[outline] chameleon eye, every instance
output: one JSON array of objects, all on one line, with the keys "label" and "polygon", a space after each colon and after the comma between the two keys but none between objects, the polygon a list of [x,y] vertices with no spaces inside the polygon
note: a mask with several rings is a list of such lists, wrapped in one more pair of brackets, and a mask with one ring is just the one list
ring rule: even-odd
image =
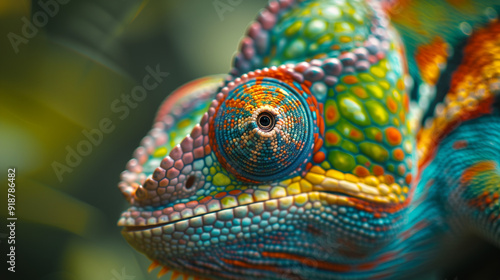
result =
[{"label": "chameleon eye", "polygon": [[289,175],[302,164],[308,155],[312,144],[312,128],[311,113],[304,98],[296,87],[272,78],[261,78],[257,79],[251,79],[229,91],[226,98],[222,100],[213,120],[213,149],[222,165],[240,180],[258,182],[269,181]]},{"label": "chameleon eye", "polygon": [[257,123],[260,129],[264,131],[269,131],[273,129],[275,125],[275,116],[271,113],[267,112],[263,112],[259,114],[257,118]]}]

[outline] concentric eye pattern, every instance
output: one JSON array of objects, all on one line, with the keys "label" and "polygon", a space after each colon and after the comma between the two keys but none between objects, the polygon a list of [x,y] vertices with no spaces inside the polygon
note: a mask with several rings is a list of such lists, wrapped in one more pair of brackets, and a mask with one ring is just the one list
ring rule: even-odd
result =
[{"label": "concentric eye pattern", "polygon": [[274,128],[275,124],[275,117],[272,113],[268,112],[263,112],[259,114],[257,118],[257,123],[258,125],[260,130],[265,131],[267,132],[272,130]]},{"label": "concentric eye pattern", "polygon": [[259,78],[250,80],[234,88],[220,106],[214,120],[214,132],[219,152],[220,162],[238,178],[260,182],[280,179],[288,175],[302,163],[309,153],[313,138],[311,113],[308,108],[304,97],[289,85],[273,78]]}]

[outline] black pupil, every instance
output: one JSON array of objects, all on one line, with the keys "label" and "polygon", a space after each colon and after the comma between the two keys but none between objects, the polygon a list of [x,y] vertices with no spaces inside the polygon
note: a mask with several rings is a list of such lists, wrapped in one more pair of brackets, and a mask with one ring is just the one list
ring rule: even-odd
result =
[{"label": "black pupil", "polygon": [[270,122],[270,118],[267,116],[263,116],[260,120],[260,124],[263,126],[269,126]]},{"label": "black pupil", "polygon": [[264,112],[258,115],[257,121],[258,125],[261,130],[268,131],[272,130],[274,127],[275,122],[275,118],[273,114],[266,112]]}]

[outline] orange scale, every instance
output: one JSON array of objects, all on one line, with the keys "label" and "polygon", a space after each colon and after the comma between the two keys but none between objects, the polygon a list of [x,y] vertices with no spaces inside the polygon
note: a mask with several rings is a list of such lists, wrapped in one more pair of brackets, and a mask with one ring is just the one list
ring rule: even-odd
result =
[{"label": "orange scale", "polygon": [[212,196],[208,196],[199,201],[200,204],[204,204],[212,199]]},{"label": "orange scale", "polygon": [[329,106],[328,108],[327,106],[326,113],[327,121],[332,122],[336,119],[337,113],[334,107],[333,106]]},{"label": "orange scale", "polygon": [[337,136],[333,133],[329,132],[326,132],[325,137],[326,137],[326,141],[330,144],[334,144],[338,142],[339,140]]},{"label": "orange scale", "polygon": [[368,169],[362,166],[358,165],[359,166],[356,166],[354,170],[354,174],[358,176],[359,177],[366,177],[370,175],[370,173]]},{"label": "orange scale", "polygon": [[349,136],[353,138],[353,139],[357,139],[361,138],[362,134],[358,131],[354,129],[349,132]]},{"label": "orange scale", "polygon": [[391,175],[385,175],[385,178],[386,184],[390,184],[395,183],[395,180],[393,176]]},{"label": "orange scale", "polygon": [[393,158],[398,161],[403,161],[405,156],[405,155],[402,149],[400,148],[398,148],[394,150],[392,154],[393,154]]},{"label": "orange scale", "polygon": [[412,180],[412,174],[410,173],[406,175],[405,180],[407,184],[411,184]]},{"label": "orange scale", "polygon": [[403,79],[399,79],[397,82],[397,88],[400,90],[404,90],[405,88],[404,82]]},{"label": "orange scale", "polygon": [[343,78],[343,81],[347,84],[354,84],[358,83],[358,79],[356,77],[352,75],[348,75]]},{"label": "orange scale", "polygon": [[318,107],[318,104],[316,98],[312,97],[314,98],[311,98],[313,103],[315,107]]},{"label": "orange scale", "polygon": [[387,106],[390,112],[392,113],[396,113],[397,109],[397,104],[393,98],[389,96],[386,101],[387,102]]},{"label": "orange scale", "polygon": [[404,175],[406,171],[406,167],[402,164],[401,163],[398,167],[398,172],[400,175]]},{"label": "orange scale", "polygon": [[383,167],[379,165],[374,165],[372,168],[372,172],[373,170],[374,175],[379,176],[383,175],[385,172]]},{"label": "orange scale", "polygon": [[325,153],[321,151],[320,151],[315,154],[314,153],[313,160],[315,163],[319,163],[323,162],[326,158]]},{"label": "orange scale", "polygon": [[406,112],[409,112],[409,99],[407,94],[404,94],[403,97],[403,105]]},{"label": "orange scale", "polygon": [[313,153],[315,153],[319,151],[319,150],[323,145],[323,140],[321,138],[317,138],[314,144],[314,148]]},{"label": "orange scale", "polygon": [[224,197],[228,194],[226,192],[222,192],[217,194],[213,197],[216,198],[218,198],[216,199]]},{"label": "orange scale", "polygon": [[324,134],[324,131],[325,129],[323,117],[320,115],[318,119],[318,125],[320,132],[320,133],[323,137]]},{"label": "orange scale", "polygon": [[402,140],[402,136],[400,131],[397,129],[393,127],[390,127],[385,130],[385,133],[386,135],[388,143],[394,146],[400,144]]},{"label": "orange scale", "polygon": [[399,115],[401,122],[405,122],[406,118],[406,116],[404,112],[402,110],[400,113],[400,117]]},{"label": "orange scale", "polygon": [[233,190],[228,193],[231,195],[238,195],[242,193],[242,191],[240,190]]},{"label": "orange scale", "polygon": [[310,162],[306,164],[306,169],[309,170],[312,166],[312,162],[311,164]]}]

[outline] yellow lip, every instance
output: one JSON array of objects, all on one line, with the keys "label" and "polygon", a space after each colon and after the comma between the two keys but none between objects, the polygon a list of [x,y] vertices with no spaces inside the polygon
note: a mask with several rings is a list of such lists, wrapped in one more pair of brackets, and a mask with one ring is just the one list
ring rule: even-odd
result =
[{"label": "yellow lip", "polygon": [[271,206],[279,201],[281,206],[296,203],[300,205],[309,202],[318,201],[325,205],[346,205],[355,206],[355,199],[376,203],[381,206],[385,205],[389,206],[405,202],[408,194],[408,187],[399,185],[395,183],[387,184],[383,176],[371,176],[360,178],[350,174],[345,174],[335,170],[326,171],[316,165],[304,176],[298,176],[280,182],[277,186],[261,185],[251,192],[245,191],[246,187],[236,191],[235,186],[227,186],[226,191],[233,190],[221,199],[212,198],[191,208],[177,211],[140,223],[128,215],[122,216],[118,224],[131,231],[148,229],[182,220],[186,220],[207,214],[240,207],[242,206],[255,207],[264,203]]}]

